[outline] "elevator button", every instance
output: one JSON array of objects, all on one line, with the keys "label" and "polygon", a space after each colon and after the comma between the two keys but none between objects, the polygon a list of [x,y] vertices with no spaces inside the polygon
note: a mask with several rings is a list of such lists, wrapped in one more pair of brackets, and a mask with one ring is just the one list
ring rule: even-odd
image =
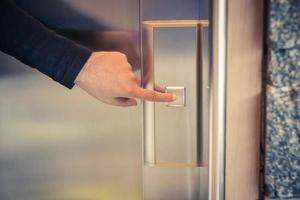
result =
[{"label": "elevator button", "polygon": [[186,104],[186,88],[181,86],[167,86],[165,89],[165,90],[167,93],[171,93],[176,95],[176,100],[172,102],[167,103],[167,106],[172,107],[184,107]]}]

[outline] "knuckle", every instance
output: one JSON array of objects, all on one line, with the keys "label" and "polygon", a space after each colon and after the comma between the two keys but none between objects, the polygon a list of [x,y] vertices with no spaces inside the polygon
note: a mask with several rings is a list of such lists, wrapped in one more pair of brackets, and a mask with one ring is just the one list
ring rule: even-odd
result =
[{"label": "knuckle", "polygon": [[134,87],[130,85],[125,85],[123,89],[124,89],[125,93],[129,94],[133,94],[134,92]]},{"label": "knuckle", "polygon": [[131,81],[135,82],[136,83],[138,81],[137,78],[134,73],[130,73],[129,77]]},{"label": "knuckle", "polygon": [[155,101],[158,97],[156,92],[153,92],[153,98]]},{"label": "knuckle", "polygon": [[152,90],[149,94],[150,99],[156,100],[157,96],[157,94],[153,91]]},{"label": "knuckle", "polygon": [[124,53],[118,52],[116,52],[118,56],[122,59],[126,59],[127,61],[127,57]]},{"label": "knuckle", "polygon": [[132,77],[131,81],[135,84],[139,84],[139,83],[138,79],[134,76],[135,77]]},{"label": "knuckle", "polygon": [[130,69],[132,69],[132,66],[128,63],[127,62],[127,67]]},{"label": "knuckle", "polygon": [[122,67],[123,67],[129,71],[131,73],[132,73],[132,69],[131,65],[127,62],[125,63],[123,63]]},{"label": "knuckle", "polygon": [[116,51],[112,51],[107,53],[110,54],[110,55],[116,57],[114,58],[122,59],[127,58],[126,55],[120,52]]}]

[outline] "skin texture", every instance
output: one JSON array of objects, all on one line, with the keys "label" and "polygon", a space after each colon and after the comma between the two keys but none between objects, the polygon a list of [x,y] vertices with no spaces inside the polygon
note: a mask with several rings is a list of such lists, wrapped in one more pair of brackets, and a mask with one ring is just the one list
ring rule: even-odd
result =
[{"label": "skin texture", "polygon": [[137,99],[159,102],[167,102],[174,101],[177,97],[173,94],[149,90],[143,88],[139,86],[139,82],[132,69],[131,65],[128,63],[126,55],[119,52],[94,52],[90,57],[75,80],[75,84],[85,91],[89,94],[101,101],[107,104],[118,106],[137,106]]}]

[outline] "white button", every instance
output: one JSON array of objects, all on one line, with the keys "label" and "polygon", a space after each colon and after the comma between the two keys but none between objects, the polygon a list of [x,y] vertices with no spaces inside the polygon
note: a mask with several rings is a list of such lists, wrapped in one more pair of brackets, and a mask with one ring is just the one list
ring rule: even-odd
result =
[{"label": "white button", "polygon": [[172,93],[176,95],[176,100],[172,102],[167,103],[167,106],[174,107],[184,107],[186,103],[186,88],[181,86],[168,86],[165,88],[165,92],[170,93]]}]

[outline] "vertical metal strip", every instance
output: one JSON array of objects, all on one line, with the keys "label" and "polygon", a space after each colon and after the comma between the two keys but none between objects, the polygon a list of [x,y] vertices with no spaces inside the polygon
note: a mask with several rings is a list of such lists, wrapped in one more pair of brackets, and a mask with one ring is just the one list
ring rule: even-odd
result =
[{"label": "vertical metal strip", "polygon": [[[156,161],[155,156],[155,139],[154,108],[154,102],[144,101],[143,107],[144,123],[143,121],[144,129],[144,164],[149,165],[155,165]],[[145,35],[143,38],[143,47],[147,47],[147,49],[143,49],[143,77],[143,87],[147,89],[154,90],[154,69],[153,50],[154,40],[153,27],[149,26],[145,26],[143,31]]]},{"label": "vertical metal strip", "polygon": [[197,79],[196,77],[197,83],[197,162],[198,166],[203,166],[203,150],[203,144],[202,146],[203,140],[203,132],[202,134],[203,128],[203,113],[202,109],[203,97],[203,91],[202,87],[203,83],[203,28],[202,24],[198,24],[196,25],[197,37],[197,62],[196,60],[197,66]]},{"label": "vertical metal strip", "polygon": [[212,87],[213,85],[212,94],[212,124],[210,138],[210,181],[210,185],[209,200],[221,200],[225,199],[225,145],[226,123],[226,70],[227,61],[226,57],[227,47],[226,40],[227,42],[227,0],[213,0],[212,11],[212,71],[213,69],[212,78]]}]

